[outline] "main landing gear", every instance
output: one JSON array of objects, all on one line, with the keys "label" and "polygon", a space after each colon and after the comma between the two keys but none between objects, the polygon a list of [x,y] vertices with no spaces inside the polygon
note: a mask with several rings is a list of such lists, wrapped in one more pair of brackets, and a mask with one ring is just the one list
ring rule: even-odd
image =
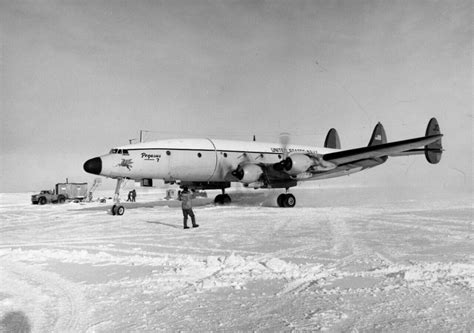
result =
[{"label": "main landing gear", "polygon": [[217,195],[214,200],[214,203],[218,205],[223,205],[232,203],[231,202],[231,197],[227,194],[225,193],[225,189],[222,189],[222,194]]},{"label": "main landing gear", "polygon": [[124,179],[122,178],[118,178],[114,194],[114,204],[111,208],[111,214],[114,215],[118,215],[120,216],[124,214],[125,210],[124,206],[120,205],[120,198],[119,200],[120,189],[124,181]]},{"label": "main landing gear", "polygon": [[296,202],[296,200],[293,194],[287,193],[283,193],[278,196],[277,201],[279,207],[286,207],[291,208],[295,206]]}]

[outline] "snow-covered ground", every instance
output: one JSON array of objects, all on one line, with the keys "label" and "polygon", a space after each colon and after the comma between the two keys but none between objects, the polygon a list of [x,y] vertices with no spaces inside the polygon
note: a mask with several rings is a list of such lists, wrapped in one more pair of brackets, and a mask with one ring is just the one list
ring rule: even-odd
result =
[{"label": "snow-covered ground", "polygon": [[29,194],[0,194],[0,330],[23,328],[35,332],[206,331],[385,331],[470,331],[474,328],[473,297],[474,283],[472,205],[470,195],[433,194],[417,195],[409,190],[390,194],[379,188],[294,189],[298,202],[294,209],[276,208],[276,191],[251,191],[245,195],[233,193],[234,204],[224,207],[211,205],[213,194],[197,200],[195,210],[200,228],[184,230],[178,201],[163,201],[164,190],[145,191],[139,188],[137,203],[130,204],[123,217],[106,214],[111,202],[38,206],[30,204]]}]

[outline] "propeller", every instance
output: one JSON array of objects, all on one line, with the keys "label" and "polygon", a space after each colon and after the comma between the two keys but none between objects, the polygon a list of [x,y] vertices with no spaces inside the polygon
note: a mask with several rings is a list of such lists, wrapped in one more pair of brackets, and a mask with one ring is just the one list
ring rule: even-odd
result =
[{"label": "propeller", "polygon": [[290,133],[286,132],[284,132],[279,135],[279,142],[281,146],[283,153],[283,159],[286,159],[288,156],[288,150],[287,148],[290,142]]},{"label": "propeller", "polygon": [[242,165],[247,164],[245,163],[250,163],[251,161],[249,154],[246,153],[248,152],[244,152],[244,153],[237,157],[241,160],[237,168],[231,172],[232,176],[240,180],[244,177],[244,171],[242,167]]},{"label": "propeller", "polygon": [[231,174],[235,177],[240,180],[244,177],[244,172],[243,168],[239,165],[237,169],[231,172]]},{"label": "propeller", "polygon": [[289,154],[288,150],[288,146],[290,142],[290,133],[286,132],[279,134],[279,142],[283,153],[282,157],[282,161],[278,162],[279,163],[274,164],[274,169],[278,171],[289,170],[290,170],[292,166],[292,162],[291,158],[288,157]]}]

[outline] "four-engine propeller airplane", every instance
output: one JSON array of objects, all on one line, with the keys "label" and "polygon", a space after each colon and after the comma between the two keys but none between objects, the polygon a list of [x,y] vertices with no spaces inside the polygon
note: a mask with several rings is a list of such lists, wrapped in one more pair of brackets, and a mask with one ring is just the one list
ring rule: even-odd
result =
[{"label": "four-engine propeller airplane", "polygon": [[223,193],[216,196],[215,202],[221,204],[230,203],[231,199],[225,192],[232,182],[239,182],[249,187],[258,188],[283,188],[286,192],[279,195],[277,202],[280,207],[294,207],[296,203],[295,197],[287,191],[301,181],[316,180],[348,175],[383,164],[388,157],[420,154],[424,154],[429,163],[435,164],[440,161],[443,150],[441,141],[442,135],[437,120],[433,117],[428,124],[425,136],[396,142],[387,142],[386,134],[381,122],[376,125],[367,147],[342,150],[337,130],[332,129],[328,132],[323,148],[289,144],[287,135],[282,137],[280,145],[273,143],[207,139],[177,139],[138,143],[114,148],[107,154],[90,159],[84,163],[84,170],[89,173],[117,179],[112,214],[123,215],[125,209],[119,202],[119,193],[122,182],[126,179],[140,180],[153,179],[162,179],[167,183],[174,183],[196,189],[220,189]]}]

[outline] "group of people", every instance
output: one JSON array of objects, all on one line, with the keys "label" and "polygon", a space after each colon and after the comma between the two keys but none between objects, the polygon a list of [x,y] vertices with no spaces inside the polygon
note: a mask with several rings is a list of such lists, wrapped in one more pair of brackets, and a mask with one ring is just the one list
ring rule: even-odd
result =
[{"label": "group of people", "polygon": [[129,190],[127,201],[134,202],[136,201],[136,195],[137,197],[136,190],[134,189],[130,191]]}]

